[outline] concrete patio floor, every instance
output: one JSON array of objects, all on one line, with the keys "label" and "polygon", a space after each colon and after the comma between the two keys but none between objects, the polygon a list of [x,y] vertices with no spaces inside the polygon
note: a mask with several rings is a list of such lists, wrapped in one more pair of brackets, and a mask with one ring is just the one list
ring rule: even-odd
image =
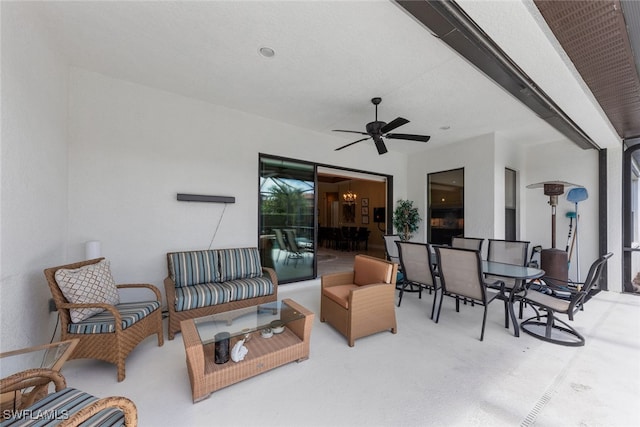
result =
[{"label": "concrete patio floor", "polygon": [[280,286],[280,297],[294,299],[316,313],[312,334],[310,359],[299,363],[292,363],[218,391],[196,405],[192,403],[181,334],[159,349],[154,338],[148,338],[132,352],[127,361],[127,376],[124,382],[117,383],[115,366],[92,360],[68,361],[62,370],[69,385],[100,396],[123,395],[132,399],[138,407],[140,426],[180,425],[185,426],[433,426],[636,426],[640,425],[640,412],[637,406],[640,396],[640,297],[602,291],[588,303],[572,324],[587,338],[585,347],[565,347],[544,342],[525,334],[516,339],[503,325],[503,309],[500,303],[490,305],[484,342],[479,341],[483,307],[463,306],[457,314],[452,298],[445,298],[439,324],[429,319],[433,295],[407,294],[397,310],[398,334],[384,332],[357,340],[353,348],[330,326],[319,321],[319,279]]}]

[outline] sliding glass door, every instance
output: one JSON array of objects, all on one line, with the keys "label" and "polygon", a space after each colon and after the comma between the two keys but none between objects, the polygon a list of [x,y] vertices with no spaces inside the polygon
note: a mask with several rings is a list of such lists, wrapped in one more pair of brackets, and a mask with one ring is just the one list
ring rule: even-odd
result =
[{"label": "sliding glass door", "polygon": [[316,188],[314,164],[267,156],[260,156],[259,222],[260,248],[263,265],[275,268],[280,283],[310,279],[315,277],[315,224]]}]

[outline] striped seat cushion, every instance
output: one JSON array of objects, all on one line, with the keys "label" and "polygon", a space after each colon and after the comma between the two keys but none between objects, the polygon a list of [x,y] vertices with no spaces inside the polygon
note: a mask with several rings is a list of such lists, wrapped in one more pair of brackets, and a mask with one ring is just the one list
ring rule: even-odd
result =
[{"label": "striped seat cushion", "polygon": [[263,296],[270,295],[274,293],[274,287],[272,282],[267,274],[266,274],[261,277],[257,277],[244,279],[239,279],[225,282],[223,285],[230,290],[230,301],[236,301]]},{"label": "striped seat cushion", "polygon": [[261,264],[260,255],[257,248],[234,248],[230,249],[219,249],[221,281],[224,282],[232,280],[260,277],[263,274]]},{"label": "striped seat cushion", "polygon": [[273,294],[274,290],[274,286],[268,274],[261,277],[234,280],[221,283],[212,283],[176,288],[176,298],[175,305],[176,311],[183,311],[236,301],[251,298]]},{"label": "striped seat cushion", "polygon": [[183,287],[178,287],[175,291],[175,308],[176,312],[209,306],[226,303],[230,301],[231,295],[230,289],[225,287],[223,283],[206,283]]},{"label": "striped seat cushion", "polygon": [[[23,411],[16,412],[13,417],[2,422],[0,426],[5,427],[13,426],[28,427],[54,426],[78,412],[85,407],[98,399],[90,394],[71,388],[66,388],[57,392],[50,394]],[[118,408],[111,408],[100,411],[85,421],[81,426],[85,427],[94,426],[109,427],[124,426],[124,414]]]},{"label": "striped seat cushion", "polygon": [[220,282],[221,278],[219,264],[219,254],[217,250],[203,250],[199,251],[177,252],[168,254],[168,261],[169,275],[174,281],[176,287],[182,287],[214,282]]},{"label": "striped seat cushion", "polygon": [[[68,326],[68,332],[78,334],[107,333],[111,333],[115,331],[115,320],[112,314],[108,311],[104,311],[78,323],[73,323]],[[122,328],[126,329],[159,308],[161,304],[157,301],[146,301],[144,302],[138,302],[120,303],[115,306],[120,313],[122,318]]]}]

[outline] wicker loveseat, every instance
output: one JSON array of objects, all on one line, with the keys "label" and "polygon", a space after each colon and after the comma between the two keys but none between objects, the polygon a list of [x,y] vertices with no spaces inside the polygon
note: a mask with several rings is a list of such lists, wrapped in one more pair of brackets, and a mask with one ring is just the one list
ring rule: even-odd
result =
[{"label": "wicker loveseat", "polygon": [[171,341],[180,329],[180,321],[269,302],[277,300],[277,276],[273,269],[261,266],[258,248],[230,248],[226,249],[200,250],[167,253],[168,277],[164,280],[169,318],[168,327],[168,337]]}]

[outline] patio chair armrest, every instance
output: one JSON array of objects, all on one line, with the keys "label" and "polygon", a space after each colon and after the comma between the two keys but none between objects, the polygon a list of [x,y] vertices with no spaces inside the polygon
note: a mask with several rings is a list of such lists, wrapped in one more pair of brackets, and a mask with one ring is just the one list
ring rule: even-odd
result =
[{"label": "patio chair armrest", "polygon": [[57,307],[64,309],[71,309],[94,308],[101,308],[109,311],[112,313],[118,313],[117,309],[112,305],[104,303],[62,303]]},{"label": "patio chair armrest", "polygon": [[321,277],[321,288],[325,288],[329,287],[336,286],[353,283],[354,279],[354,271],[346,271],[348,272],[343,272],[327,274]]},{"label": "patio chair armrest", "polygon": [[161,301],[161,295],[160,291],[156,286],[149,284],[120,284],[115,286],[119,289],[145,288],[151,290],[155,295],[157,301]]},{"label": "patio chair armrest", "polygon": [[135,405],[129,398],[118,396],[112,396],[110,397],[102,398],[86,406],[59,424],[60,427],[70,427],[79,425],[102,410],[114,408],[122,411],[124,415],[124,426],[128,427],[137,426],[137,410]]},{"label": "patio chair armrest", "polygon": [[559,279],[543,276],[542,280],[546,286],[553,290],[569,291],[574,292],[579,292],[584,285],[584,282],[579,282],[567,281]]},{"label": "patio chair armrest", "polygon": [[387,283],[376,283],[374,284],[364,285],[352,290],[349,295],[350,317],[355,318],[360,316],[364,313],[370,313],[388,310],[394,311],[395,307],[394,301],[395,295],[395,285]]},{"label": "patio chair armrest", "polygon": [[41,368],[35,368],[22,371],[9,376],[0,380],[0,393],[6,393],[20,390],[31,387],[45,385],[49,383],[53,383],[56,391],[66,388],[66,381],[63,375],[57,371],[51,369]]},{"label": "patio chair armrest", "polygon": [[278,284],[278,280],[276,271],[272,268],[268,267],[262,267],[263,274],[264,273],[268,273],[272,282],[275,288]]}]

